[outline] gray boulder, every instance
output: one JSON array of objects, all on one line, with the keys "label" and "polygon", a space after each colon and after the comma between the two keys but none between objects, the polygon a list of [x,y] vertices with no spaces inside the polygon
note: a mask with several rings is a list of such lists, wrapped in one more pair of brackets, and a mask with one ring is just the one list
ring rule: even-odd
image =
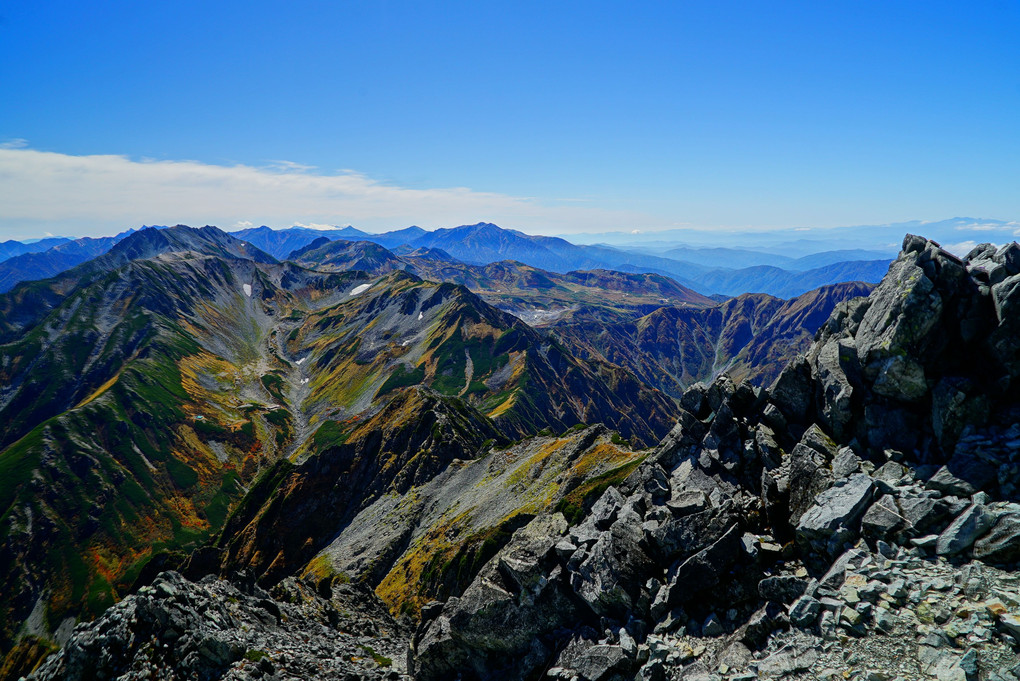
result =
[{"label": "gray boulder", "polygon": [[735,523],[713,543],[702,550],[671,568],[667,577],[667,583],[660,588],[652,605],[652,616],[657,619],[676,606],[683,605],[706,595],[707,591],[716,586],[734,564],[749,558],[744,549],[741,530]]},{"label": "gray boulder", "polygon": [[796,600],[791,606],[789,614],[791,624],[800,628],[805,628],[809,627],[815,623],[822,608],[821,602],[811,596],[805,595]]},{"label": "gray boulder", "polygon": [[927,395],[928,390],[923,367],[916,361],[906,356],[898,356],[879,361],[876,369],[877,377],[872,385],[872,389],[876,394],[904,402],[918,402]]},{"label": "gray boulder", "polygon": [[571,586],[575,592],[597,614],[610,617],[621,616],[633,607],[640,591],[640,586],[654,563],[647,555],[642,547],[643,533],[640,516],[633,514],[622,515],[599,539],[590,549],[585,559],[570,576]]},{"label": "gray boulder", "polygon": [[817,547],[826,541],[842,527],[852,531],[871,502],[875,491],[874,481],[866,474],[856,474],[844,480],[837,481],[834,485],[817,496],[813,505],[804,513],[796,527],[798,538]]},{"label": "gray boulder", "polygon": [[855,473],[861,472],[861,459],[848,446],[840,449],[836,456],[832,462],[832,471],[834,479],[846,478]]},{"label": "gray boulder", "polygon": [[666,503],[666,505],[675,515],[680,517],[705,510],[709,505],[708,497],[703,491],[697,490],[689,490],[679,491],[674,490],[674,493]]},{"label": "gray boulder", "polygon": [[767,678],[780,677],[797,672],[806,671],[814,665],[819,656],[818,648],[799,645],[784,647],[763,660],[759,663],[758,671],[761,676]]},{"label": "gray boulder", "polygon": [[881,539],[887,537],[901,528],[905,522],[893,496],[889,495],[883,495],[867,510],[862,519],[862,531],[868,536]]},{"label": "gray boulder", "polygon": [[938,538],[935,549],[938,555],[952,555],[957,554],[971,547],[977,539],[992,526],[994,519],[980,504],[972,504],[946,528]]},{"label": "gray boulder", "polygon": [[788,364],[780,374],[770,391],[770,400],[778,409],[786,421],[802,423],[806,421],[814,398],[814,391],[811,374],[811,368],[806,358],[799,357]]},{"label": "gray boulder", "polygon": [[805,431],[800,440],[800,443],[814,450],[823,456],[825,461],[831,461],[836,455],[838,451],[838,446],[833,439],[829,436],[816,424],[811,424]]},{"label": "gray boulder", "polygon": [[789,619],[783,607],[774,602],[769,602],[752,614],[743,630],[742,640],[753,648],[761,647],[766,641],[771,633],[777,630],[788,628],[789,624]]},{"label": "gray boulder", "polygon": [[[702,550],[717,540],[737,519],[731,506],[727,505],[711,508],[668,520],[652,532],[648,538],[648,542],[653,552],[659,559],[661,563],[668,564],[676,560],[682,560]],[[690,494],[704,495],[700,492],[691,492]]]},{"label": "gray boulder", "polygon": [[904,496],[899,499],[900,510],[907,524],[905,531],[914,536],[942,530],[951,518],[949,507],[945,501],[927,496]]},{"label": "gray boulder", "polygon": [[853,415],[852,402],[854,395],[854,388],[848,377],[848,371],[855,374],[858,361],[857,350],[852,339],[838,339],[832,338],[818,350],[815,362],[816,374],[821,394],[821,417],[827,427],[833,435],[842,440],[847,434],[851,419]]},{"label": "gray boulder", "polygon": [[891,265],[888,273],[869,298],[872,303],[863,318],[855,336],[859,357],[868,377],[875,380],[885,359],[895,356],[915,354],[924,347],[941,316],[943,305],[941,297],[919,263],[923,255],[905,251]]},{"label": "gray boulder", "polygon": [[894,486],[900,484],[908,475],[908,469],[903,465],[895,461],[888,461],[872,473],[872,477],[876,480]]},{"label": "gray boulder", "polygon": [[1004,564],[1020,561],[1020,514],[1014,513],[1008,513],[999,517],[986,535],[976,540],[973,553],[974,557],[986,562]]},{"label": "gray boulder", "polygon": [[620,492],[614,487],[609,487],[595,503],[592,507],[586,521],[591,521],[600,530],[608,529],[616,518],[617,512],[624,504],[626,500]]},{"label": "gray boulder", "polygon": [[947,466],[943,466],[924,484],[927,489],[935,490],[946,495],[968,497],[978,491],[973,484],[954,475]]},{"label": "gray boulder", "polygon": [[574,639],[564,648],[555,665],[566,672],[564,678],[578,677],[587,681],[607,681],[614,678],[619,678],[632,672],[635,662],[620,645],[599,644],[582,639]]},{"label": "gray boulder", "polygon": [[995,356],[1012,377],[1016,377],[1020,367],[1020,336],[1017,332],[1020,328],[1020,275],[1013,275],[992,286],[991,291],[996,315],[999,325],[990,335],[989,344]]},{"label": "gray boulder", "polygon": [[789,470],[787,484],[789,491],[790,523],[795,524],[814,502],[816,496],[828,487],[832,480],[826,459],[814,449],[799,442],[794,448],[789,457]]}]

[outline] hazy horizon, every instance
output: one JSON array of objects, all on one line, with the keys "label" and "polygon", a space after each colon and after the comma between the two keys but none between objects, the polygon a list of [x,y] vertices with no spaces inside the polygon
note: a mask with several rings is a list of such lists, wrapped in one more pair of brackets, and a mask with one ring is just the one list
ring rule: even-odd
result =
[{"label": "hazy horizon", "polygon": [[[725,231],[690,228],[680,229],[614,231],[565,234],[535,234],[562,238],[579,245],[604,245],[625,250],[644,251],[656,256],[662,248],[722,249],[754,250],[797,257],[826,251],[861,250],[892,257],[899,249],[903,236],[908,233],[920,234],[939,242],[948,250],[961,256],[978,244],[986,242],[1000,244],[1016,240],[1020,235],[1020,222],[956,217],[939,221],[912,221],[879,225],[860,225],[808,230],[800,229]],[[382,230],[365,229],[355,225],[241,225],[233,229],[219,225],[211,225],[226,231],[235,233],[252,228],[269,228],[277,231],[297,228],[327,233],[351,228],[373,235],[415,227],[431,231],[484,224],[486,220],[463,225],[447,225],[430,229],[415,225],[404,225]],[[92,235],[92,238],[111,236],[148,227],[164,228],[169,225],[140,225],[112,232]],[[79,235],[46,233],[42,236],[20,240],[33,241],[53,237],[75,239]],[[193,224],[188,227],[201,227],[205,224]],[[732,239],[740,237],[740,243],[734,243]]]}]

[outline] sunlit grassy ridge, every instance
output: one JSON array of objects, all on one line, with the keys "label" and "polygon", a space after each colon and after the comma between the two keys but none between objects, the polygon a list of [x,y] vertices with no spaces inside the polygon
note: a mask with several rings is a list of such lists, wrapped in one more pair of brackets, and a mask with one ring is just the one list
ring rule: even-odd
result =
[{"label": "sunlit grassy ridge", "polygon": [[[343,533],[309,563],[370,582],[393,613],[416,613],[426,602],[459,594],[486,561],[508,542],[513,532],[538,514],[560,510],[577,515],[592,503],[607,485],[620,482],[645,457],[613,442],[612,435],[600,427],[580,427],[560,437],[536,437],[510,446],[491,449],[475,460],[453,466],[441,475],[400,495],[381,499],[364,510]],[[371,527],[399,528],[383,536]]]}]

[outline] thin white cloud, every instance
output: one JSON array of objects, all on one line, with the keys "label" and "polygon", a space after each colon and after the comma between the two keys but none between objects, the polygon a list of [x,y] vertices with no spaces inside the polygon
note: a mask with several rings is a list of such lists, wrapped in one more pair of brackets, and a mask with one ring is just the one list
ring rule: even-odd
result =
[{"label": "thin white cloud", "polygon": [[334,230],[343,228],[343,226],[337,225],[317,223],[311,223],[307,224],[303,223],[296,223],[292,226],[308,229],[322,231]]},{"label": "thin white cloud", "polygon": [[112,232],[144,224],[239,225],[247,223],[284,227],[296,224],[331,226],[352,224],[361,228],[384,230],[416,224],[428,228],[488,221],[522,230],[605,231],[654,222],[648,215],[580,206],[546,204],[538,200],[455,187],[427,189],[413,189],[385,184],[359,173],[321,174],[297,163],[275,162],[269,167],[211,165],[195,161],[135,160],[116,155],[75,156],[23,148],[0,147],[0,232],[49,230],[87,235]]},{"label": "thin white cloud", "polygon": [[308,172],[318,169],[314,166],[283,160],[275,160],[268,163],[263,169],[272,171],[287,172]]},{"label": "thin white cloud", "polygon": [[21,138],[13,138],[0,142],[0,149],[20,149],[28,147],[28,140]]}]

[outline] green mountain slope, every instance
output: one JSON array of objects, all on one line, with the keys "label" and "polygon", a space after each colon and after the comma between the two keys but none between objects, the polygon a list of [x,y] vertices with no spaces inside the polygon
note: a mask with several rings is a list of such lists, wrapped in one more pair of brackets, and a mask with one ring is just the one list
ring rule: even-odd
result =
[{"label": "green mountain slope", "polygon": [[476,293],[488,303],[516,315],[535,327],[577,319],[597,319],[603,321],[623,321],[639,317],[665,305],[701,307],[714,306],[716,302],[661,275],[624,273],[601,269],[571,272],[560,274],[512,261],[495,262],[485,265],[471,265],[457,260],[444,251],[432,248],[406,249],[399,255],[369,241],[317,241],[291,254],[292,259],[303,266],[324,271],[344,271],[358,269],[378,274],[401,270],[411,272],[426,280],[459,284]]},{"label": "green mountain slope", "polygon": [[505,441],[549,428],[559,433],[578,423],[606,422],[637,443],[652,444],[673,425],[676,406],[622,369],[600,362],[582,362],[514,317],[492,307],[460,285],[427,283],[404,271],[374,278],[363,272],[315,272],[271,257],[212,228],[193,230],[181,227],[133,234],[107,254],[50,280],[21,285],[0,299],[5,314],[0,333],[0,578],[8,587],[0,596],[0,651],[25,634],[47,637],[81,617],[92,618],[122,596],[149,564],[173,564],[220,532],[239,499],[253,489],[237,517],[293,463],[337,456],[366,500],[390,487],[422,484],[454,459],[474,456],[486,440]]},{"label": "green mountain slope", "polygon": [[395,272],[352,289],[343,303],[302,316],[296,312],[280,329],[289,329],[281,346],[285,354],[303,373],[299,389],[310,427],[317,428],[326,420],[344,422],[383,403],[404,386],[425,385],[444,395],[459,397],[490,419],[508,437],[522,437],[547,427],[559,432],[579,423],[603,423],[642,444],[651,444],[659,434],[668,431],[675,408],[662,394],[646,389],[627,372],[602,361],[580,362],[555,342],[543,336],[517,318],[487,304],[462,286],[425,282],[406,272]]}]

